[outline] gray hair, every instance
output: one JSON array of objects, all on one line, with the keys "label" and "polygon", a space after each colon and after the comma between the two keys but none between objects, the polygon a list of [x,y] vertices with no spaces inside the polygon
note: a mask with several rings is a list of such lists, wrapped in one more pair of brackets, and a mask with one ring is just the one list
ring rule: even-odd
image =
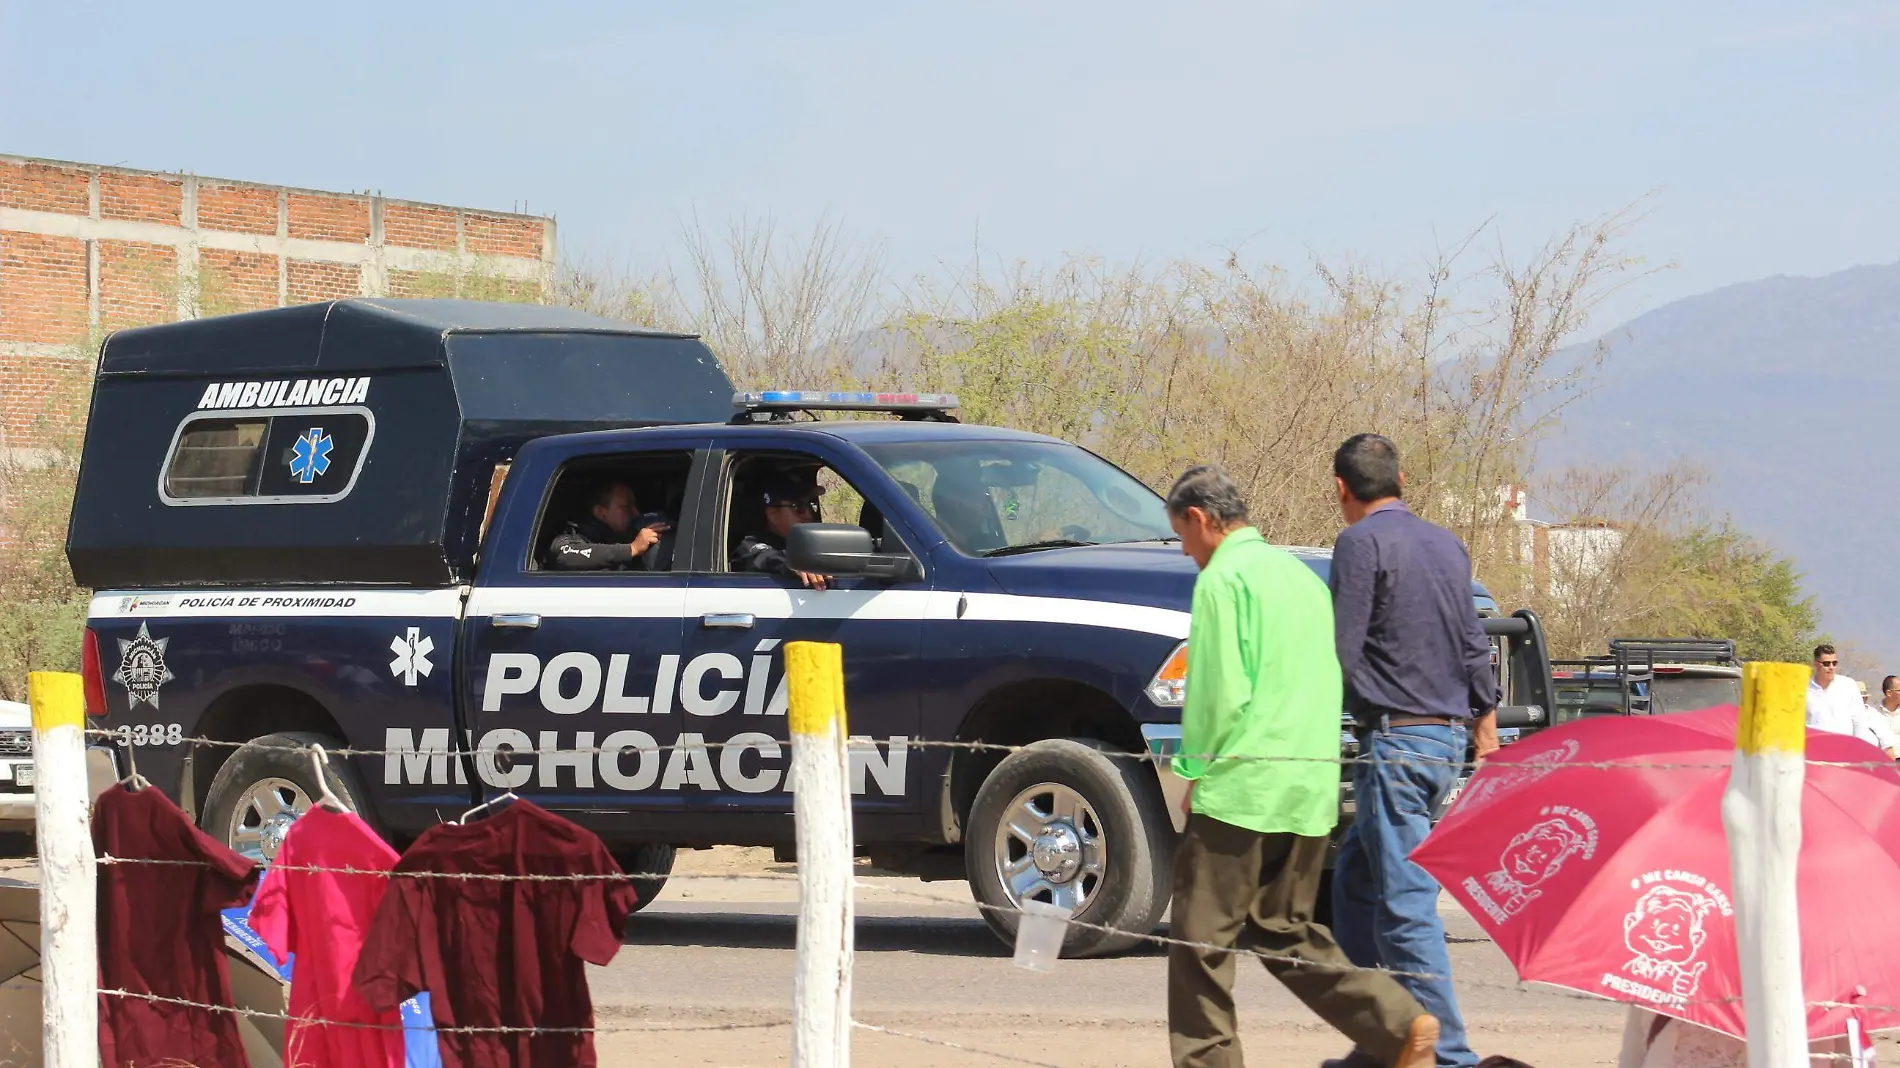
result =
[{"label": "gray hair", "polygon": [[1237,486],[1223,467],[1216,465],[1201,465],[1190,468],[1177,479],[1166,496],[1166,506],[1170,514],[1183,517],[1189,508],[1198,508],[1221,524],[1229,527],[1246,522],[1249,517],[1248,507]]}]

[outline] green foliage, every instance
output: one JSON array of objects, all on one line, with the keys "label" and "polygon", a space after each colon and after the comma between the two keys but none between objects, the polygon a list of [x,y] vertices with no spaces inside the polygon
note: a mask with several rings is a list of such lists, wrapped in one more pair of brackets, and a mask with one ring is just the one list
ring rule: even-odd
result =
[{"label": "green foliage", "polygon": [[929,390],[957,393],[967,421],[1011,427],[1073,440],[1093,439],[1099,426],[1123,417],[1130,355],[1136,342],[1127,330],[1102,320],[1091,307],[1075,302],[1060,302],[1027,293],[971,317],[943,317],[916,312],[899,319],[897,328],[920,356],[918,374]]},{"label": "green foliage", "polygon": [[[1238,262],[1108,268],[1086,257],[993,280],[977,269],[954,276],[940,293],[921,280],[891,301],[877,250],[847,248],[835,223],[821,222],[805,239],[743,220],[721,235],[689,230],[682,273],[628,274],[564,264],[547,287],[501,276],[477,260],[391,279],[399,295],[545,303],[702,335],[739,386],[915,388],[959,393],[964,420],[1038,432],[1085,444],[1160,490],[1190,463],[1220,462],[1236,476],[1264,533],[1280,543],[1330,544],[1340,524],[1329,468],[1333,447],[1352,433],[1376,429],[1397,441],[1407,461],[1407,498],[1419,512],[1453,527],[1470,547],[1476,568],[1501,599],[1538,608],[1560,653],[1600,652],[1605,637],[1635,634],[1734,637],[1747,657],[1805,660],[1818,616],[1791,563],[1730,528],[1681,521],[1675,480],[1642,485],[1601,478],[1578,486],[1572,519],[1622,531],[1613,554],[1571,568],[1530,559],[1523,528],[1500,503],[1499,487],[1528,481],[1536,439],[1583,384],[1580,374],[1550,366],[1551,355],[1584,325],[1589,308],[1637,264],[1615,250],[1632,217],[1621,213],[1575,227],[1521,263],[1460,264],[1476,234],[1409,285],[1352,264],[1298,278],[1280,269],[1247,270]],[[27,669],[75,667],[86,601],[66,569],[63,547],[80,427],[37,435],[55,442],[28,462],[0,461],[0,502],[11,539],[0,550],[0,696],[15,696]],[[214,278],[154,278],[168,305],[208,314],[232,309]],[[1065,515],[1076,506],[1058,485],[1022,487],[1022,507]],[[828,477],[827,517],[850,521],[861,503],[848,485]],[[89,385],[91,363],[73,358],[74,390]]]},{"label": "green foliage", "polygon": [[82,591],[70,591],[65,599],[18,602],[0,598],[0,699],[24,702],[27,673],[31,671],[79,671],[84,628],[90,598]]},{"label": "green foliage", "polygon": [[468,259],[447,270],[410,272],[403,273],[393,295],[409,298],[439,299],[448,298],[481,301],[516,303],[541,303],[544,297],[539,284],[506,276],[478,260]]},{"label": "green foliage", "polygon": [[[0,439],[0,515],[4,515],[5,538],[0,539],[0,699],[23,701],[28,670],[78,670],[88,592],[76,588],[64,552],[66,525],[71,508],[83,420],[64,421],[43,414],[34,428],[33,448],[6,448],[7,442]],[[51,359],[53,394],[68,396],[81,408],[93,375],[96,342],[90,339]],[[52,404],[46,411],[70,410],[68,405]]]},{"label": "green foliage", "polygon": [[1675,579],[1662,613],[1673,635],[1734,639],[1743,659],[1806,663],[1818,639],[1818,611],[1813,598],[1802,593],[1799,574],[1791,560],[1781,557],[1742,533],[1726,526],[1696,530],[1672,542],[1668,571]]}]

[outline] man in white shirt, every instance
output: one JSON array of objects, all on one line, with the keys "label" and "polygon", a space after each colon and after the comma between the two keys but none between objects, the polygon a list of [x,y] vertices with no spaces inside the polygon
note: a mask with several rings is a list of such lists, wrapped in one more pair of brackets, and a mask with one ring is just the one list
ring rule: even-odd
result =
[{"label": "man in white shirt", "polygon": [[1839,674],[1839,655],[1832,644],[1821,644],[1814,651],[1812,674],[1806,697],[1806,724],[1812,729],[1858,737],[1883,750],[1891,760],[1900,754],[1900,742],[1889,723],[1873,714],[1863,702],[1857,684],[1852,680]]},{"label": "man in white shirt", "polygon": [[1888,675],[1882,680],[1880,700],[1870,701],[1868,707],[1873,714],[1886,720],[1891,727],[1900,728],[1900,676]]}]

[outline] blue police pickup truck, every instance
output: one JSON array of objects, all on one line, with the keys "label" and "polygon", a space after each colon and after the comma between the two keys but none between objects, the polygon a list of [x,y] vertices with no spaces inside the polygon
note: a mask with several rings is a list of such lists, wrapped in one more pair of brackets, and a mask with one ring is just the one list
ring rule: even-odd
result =
[{"label": "blue police pickup truck", "polygon": [[[1013,934],[1014,906],[1029,898],[1060,903],[1102,926],[1148,932],[1166,907],[1175,816],[1159,755],[1177,744],[1193,568],[1173,542],[1160,498],[1133,477],[1075,444],[1006,429],[958,424],[950,397],[805,393],[739,395],[700,340],[547,307],[363,298],[114,332],[103,345],[67,548],[76,579],[95,592],[84,647],[89,711],[140,771],[233,848],[265,859],[318,790],[304,745],[374,751],[332,762],[342,795],[398,846],[483,797],[511,789],[596,831],[653,896],[681,846],[768,845],[789,853],[792,834],[782,644],[815,639],[844,645],[857,842],[877,866],[933,878],[966,878],[1000,935]],[[1505,618],[1475,589],[1507,675],[1516,667],[1546,708],[1549,672],[1533,617]],[[635,514],[649,545],[588,560],[603,510]],[[1122,950],[1136,937],[1073,927],[1066,953]],[[803,524],[770,516],[790,485],[805,486]],[[928,746],[937,741],[989,743],[1014,750]],[[1323,550],[1303,555],[1323,575]]]}]

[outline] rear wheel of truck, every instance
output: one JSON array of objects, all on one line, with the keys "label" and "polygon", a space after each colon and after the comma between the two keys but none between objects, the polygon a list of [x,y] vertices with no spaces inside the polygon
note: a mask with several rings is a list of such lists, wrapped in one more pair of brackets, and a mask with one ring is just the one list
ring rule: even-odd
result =
[{"label": "rear wheel of truck", "polygon": [[650,905],[665,886],[676,859],[676,847],[664,844],[643,844],[618,848],[613,851],[614,858],[635,888],[637,899],[634,908],[636,912]]},{"label": "rear wheel of truck", "polygon": [[985,920],[1003,941],[1013,943],[1023,901],[1037,900],[1071,910],[1073,919],[1092,926],[1071,925],[1064,938],[1063,957],[1111,954],[1136,946],[1153,931],[1168,903],[1174,834],[1152,765],[1125,755],[1103,743],[1084,739],[1053,739],[1032,743],[1000,762],[983,783],[972,806],[964,843],[967,877]]},{"label": "rear wheel of truck", "polygon": [[[211,783],[201,824],[206,833],[252,861],[265,864],[275,859],[291,823],[321,796],[322,788],[313,775],[309,747],[343,748],[343,743],[328,736],[307,732],[285,732],[258,737],[239,747],[224,763]],[[333,757],[327,766],[332,792],[354,811],[368,819],[361,806],[367,794],[347,760]]]}]

